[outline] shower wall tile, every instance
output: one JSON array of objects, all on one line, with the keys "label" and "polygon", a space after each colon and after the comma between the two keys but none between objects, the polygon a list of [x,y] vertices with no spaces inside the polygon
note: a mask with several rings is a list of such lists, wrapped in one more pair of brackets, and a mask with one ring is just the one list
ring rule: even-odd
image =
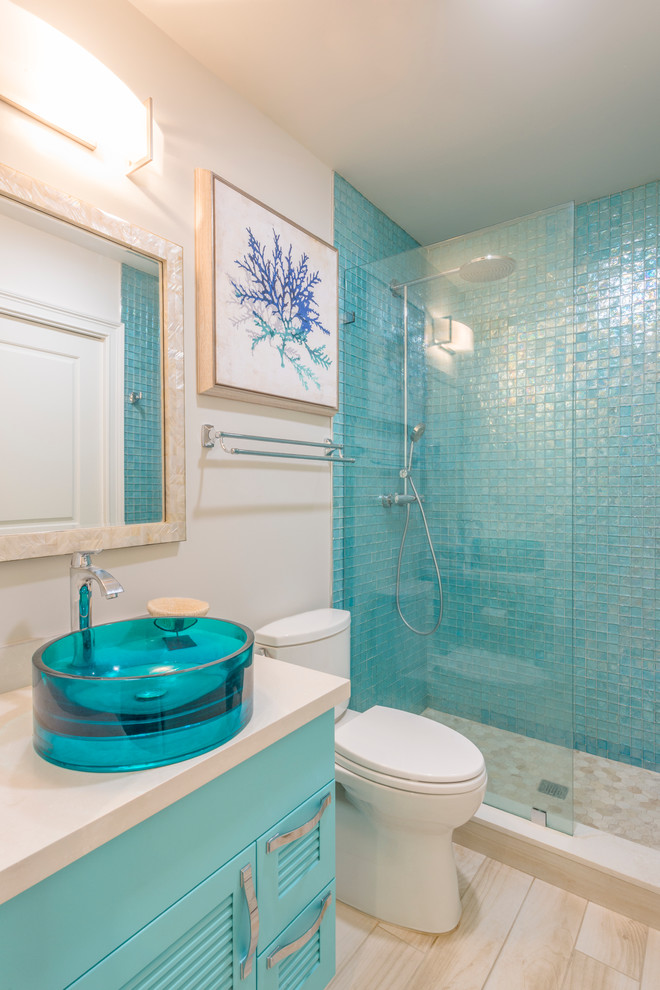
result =
[{"label": "shower wall tile", "polygon": [[[396,564],[406,510],[381,507],[377,495],[402,490],[398,473],[403,464],[403,363],[401,298],[392,293],[388,282],[364,272],[363,266],[417,247],[417,243],[337,174],[335,178],[335,244],[339,250],[340,276],[340,321],[353,313],[352,322],[341,323],[339,367],[340,409],[334,421],[335,438],[346,441],[348,455],[356,457],[356,464],[334,472],[334,603],[352,612],[352,706],[360,711],[376,703],[420,711],[426,706],[425,642],[407,630],[399,618],[395,606]],[[418,549],[420,534],[417,524],[409,536],[410,563],[400,589],[406,610],[414,624],[427,622],[427,599]],[[424,380],[418,327],[411,327],[412,348],[417,360],[411,390],[410,415],[422,418]]]},{"label": "shower wall tile", "polygon": [[658,635],[660,624],[660,571],[657,564],[660,545],[660,458],[658,454],[659,405],[658,270],[660,215],[660,185],[656,182],[578,206],[576,213],[575,264],[576,281],[575,450],[575,590],[576,722],[580,750],[651,769],[660,769],[660,657]]},{"label": "shower wall tile", "polygon": [[[344,326],[341,360],[342,408],[335,425],[359,461],[356,472],[335,473],[335,601],[353,609],[353,702],[359,709],[376,702],[419,710],[422,697],[435,709],[564,745],[574,745],[588,753],[657,770],[660,766],[659,630],[660,626],[660,506],[658,438],[660,389],[657,318],[660,184],[654,183],[578,206],[573,234],[563,208],[497,228],[434,246],[425,257],[432,270],[446,270],[486,253],[502,253],[518,259],[518,269],[506,282],[468,286],[449,279],[439,315],[455,315],[474,329],[475,352],[424,366],[423,309],[427,300],[411,305],[410,422],[426,421],[428,430],[415,456],[445,587],[445,618],[439,631],[427,641],[407,633],[397,615],[393,592],[403,516],[374,506],[377,493],[397,490],[402,456],[402,309],[388,284],[423,273],[414,242],[338,176],[336,180],[336,241],[344,274],[340,311],[355,313],[355,322]],[[404,605],[419,626],[433,620],[433,575],[417,517],[417,528],[408,544],[403,586]]]}]

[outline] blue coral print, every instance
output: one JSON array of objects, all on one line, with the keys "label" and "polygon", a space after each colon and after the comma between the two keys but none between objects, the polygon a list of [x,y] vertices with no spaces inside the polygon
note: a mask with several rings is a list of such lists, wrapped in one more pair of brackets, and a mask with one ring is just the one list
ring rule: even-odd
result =
[{"label": "blue coral print", "polygon": [[251,351],[265,343],[274,349],[279,358],[281,368],[291,367],[306,391],[312,386],[321,389],[317,370],[330,368],[332,362],[324,343],[315,344],[311,337],[318,331],[326,336],[331,333],[322,323],[313,290],[322,282],[319,272],[310,270],[308,254],[303,254],[294,260],[292,244],[285,253],[279,236],[273,228],[271,250],[256,238],[251,229],[247,228],[248,248],[243,257],[234,261],[242,275],[229,279],[241,312],[241,319],[236,321],[251,338]]}]

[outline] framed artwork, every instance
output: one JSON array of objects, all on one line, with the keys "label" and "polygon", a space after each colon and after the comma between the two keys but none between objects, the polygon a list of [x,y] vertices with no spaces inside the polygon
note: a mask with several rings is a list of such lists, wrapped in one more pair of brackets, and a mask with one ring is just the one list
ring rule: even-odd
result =
[{"label": "framed artwork", "polygon": [[196,245],[198,392],[329,415],[337,412],[338,390],[337,250],[209,171],[198,169],[196,173]]}]

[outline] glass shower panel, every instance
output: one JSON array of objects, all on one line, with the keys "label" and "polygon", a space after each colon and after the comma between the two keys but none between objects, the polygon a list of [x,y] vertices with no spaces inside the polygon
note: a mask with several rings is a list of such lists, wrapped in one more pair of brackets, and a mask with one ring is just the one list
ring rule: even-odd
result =
[{"label": "glass shower panel", "polygon": [[[428,649],[428,713],[471,737],[485,754],[489,773],[487,803],[530,819],[533,809],[546,813],[548,825],[572,832],[573,684],[572,613],[573,318],[573,207],[566,206],[441,244],[427,252],[438,271],[459,268],[457,273],[422,284],[429,325],[427,333],[427,418],[430,436],[424,480],[434,541],[441,550],[446,584],[446,617]],[[515,261],[513,272],[485,281],[489,267],[465,264],[490,255]],[[434,341],[447,339],[447,316],[467,327],[458,347]]]},{"label": "glass shower panel", "polygon": [[[473,740],[485,754],[489,775],[487,803],[530,819],[536,808],[552,827],[572,832],[573,673],[572,620],[573,302],[573,206],[564,206],[347,272],[344,307],[356,314],[346,346],[344,435],[360,466],[346,475],[336,503],[344,538],[343,566],[338,597],[353,613],[353,708],[384,704],[415,711],[449,724]],[[382,504],[380,496],[403,491],[399,470],[405,465],[405,421],[408,433],[418,421],[427,424],[423,438],[416,444],[412,474],[423,501],[443,579],[445,617],[432,637],[417,636],[406,628],[396,610],[396,572],[406,509]],[[434,572],[417,505],[413,506],[401,573],[401,604],[406,618],[419,628],[432,629],[439,604]],[[407,363],[403,357],[404,327],[408,338]]]}]

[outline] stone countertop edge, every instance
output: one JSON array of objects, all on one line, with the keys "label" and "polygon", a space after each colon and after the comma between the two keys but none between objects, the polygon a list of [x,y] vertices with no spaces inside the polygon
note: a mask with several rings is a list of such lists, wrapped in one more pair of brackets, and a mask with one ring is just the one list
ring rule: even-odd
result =
[{"label": "stone countertop edge", "polygon": [[248,725],[232,739],[213,750],[188,760],[152,769],[119,773],[92,773],[70,770],[47,763],[36,754],[32,746],[32,718],[31,689],[25,688],[0,695],[0,904],[6,901],[214,779],[348,699],[350,692],[349,680],[258,655],[254,657],[254,713]]}]

